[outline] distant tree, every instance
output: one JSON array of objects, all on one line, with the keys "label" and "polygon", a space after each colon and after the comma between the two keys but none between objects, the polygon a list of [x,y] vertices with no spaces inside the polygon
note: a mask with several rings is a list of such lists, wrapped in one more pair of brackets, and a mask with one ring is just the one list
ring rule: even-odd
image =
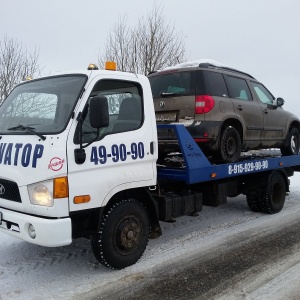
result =
[{"label": "distant tree", "polygon": [[99,56],[99,62],[100,67],[104,67],[105,61],[111,60],[116,62],[118,70],[132,72],[146,75],[151,71],[156,70],[179,63],[185,60],[186,52],[182,36],[175,31],[175,27],[167,23],[159,7],[154,6],[151,12],[144,18],[140,18],[135,28],[129,28],[127,21],[127,16],[119,17],[118,21],[109,34],[108,37],[104,54]]},{"label": "distant tree", "polygon": [[13,39],[6,37],[4,37],[3,41],[0,41],[0,104],[1,104],[16,84],[17,84],[23,80],[28,76],[33,76],[39,73],[40,69],[39,70],[38,60],[39,54],[37,50],[29,53],[25,47],[19,42]]}]

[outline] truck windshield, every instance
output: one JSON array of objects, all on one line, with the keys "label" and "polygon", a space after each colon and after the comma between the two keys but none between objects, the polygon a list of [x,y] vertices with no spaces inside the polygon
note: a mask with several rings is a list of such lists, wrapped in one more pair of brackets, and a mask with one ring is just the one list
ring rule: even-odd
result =
[{"label": "truck windshield", "polygon": [[68,76],[60,76],[31,81],[18,85],[9,95],[0,107],[0,134],[41,134],[58,133],[64,130],[67,125],[73,110],[87,79],[86,75],[72,75]]}]

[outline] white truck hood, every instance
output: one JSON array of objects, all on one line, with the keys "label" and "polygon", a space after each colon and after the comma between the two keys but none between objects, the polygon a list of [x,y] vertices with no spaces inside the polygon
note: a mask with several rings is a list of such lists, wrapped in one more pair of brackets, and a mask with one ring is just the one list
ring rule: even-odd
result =
[{"label": "white truck hood", "polygon": [[[66,174],[67,172],[65,142],[54,142],[57,138],[55,137],[47,136],[45,142],[34,135],[4,135],[0,142],[0,178],[16,182],[19,187],[52,178],[60,174]],[[52,148],[50,154],[50,148]]]}]

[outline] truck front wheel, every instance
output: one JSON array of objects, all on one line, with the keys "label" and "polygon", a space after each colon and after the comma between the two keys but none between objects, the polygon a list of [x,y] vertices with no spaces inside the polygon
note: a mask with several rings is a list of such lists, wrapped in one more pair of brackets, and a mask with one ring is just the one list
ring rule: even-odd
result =
[{"label": "truck front wheel", "polygon": [[286,193],[286,185],[284,177],[279,173],[277,172],[273,174],[272,174],[267,186],[266,190],[263,194],[261,198],[261,207],[263,212],[270,214],[274,214],[280,212],[284,206]]},{"label": "truck front wheel", "polygon": [[115,269],[121,269],[136,263],[143,253],[148,243],[150,231],[150,223],[147,211],[143,204],[133,199],[125,199],[127,200],[122,200],[112,206],[103,216],[99,232],[92,235],[91,243],[93,252],[98,261],[105,266]]}]

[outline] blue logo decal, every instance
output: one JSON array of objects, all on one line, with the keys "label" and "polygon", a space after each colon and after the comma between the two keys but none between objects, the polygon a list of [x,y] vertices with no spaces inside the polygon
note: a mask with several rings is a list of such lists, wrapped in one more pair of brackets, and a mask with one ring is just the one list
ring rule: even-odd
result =
[{"label": "blue logo decal", "polygon": [[40,144],[33,145],[29,144],[15,143],[17,144],[9,143],[0,143],[0,164],[8,165],[12,165],[16,166],[20,164],[21,166],[26,167],[30,166],[33,168],[37,168],[37,160],[43,156],[44,146]]}]

